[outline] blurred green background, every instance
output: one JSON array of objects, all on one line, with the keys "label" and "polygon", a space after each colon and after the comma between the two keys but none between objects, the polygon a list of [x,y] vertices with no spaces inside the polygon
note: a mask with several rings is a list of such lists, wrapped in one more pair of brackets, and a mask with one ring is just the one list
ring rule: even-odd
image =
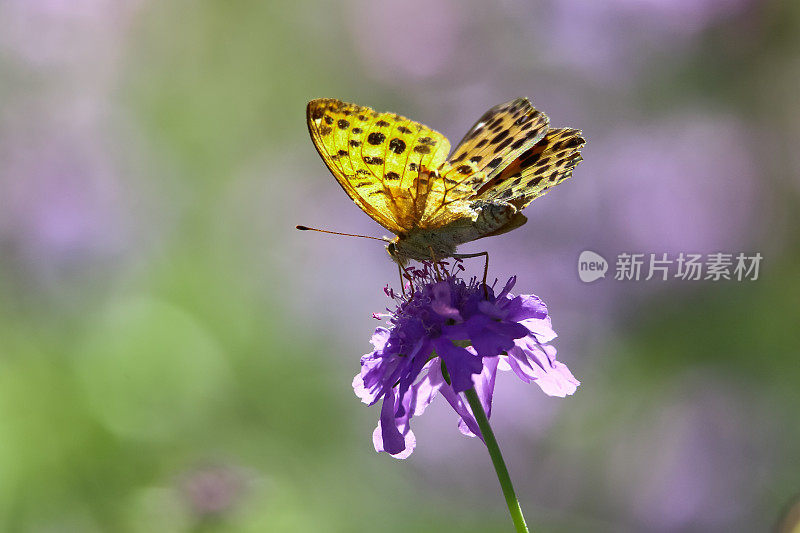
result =
[{"label": "blurred green background", "polygon": [[[574,396],[557,400],[504,374],[498,381],[493,421],[530,524],[535,531],[769,531],[800,493],[798,212],[800,189],[800,3],[750,0],[593,0],[474,2],[447,0],[300,2],[237,0],[0,0],[0,532],[510,531],[511,526],[488,457],[478,441],[460,436],[453,413],[438,401],[414,425],[419,447],[406,462],[375,453],[370,439],[379,409],[361,406],[349,386],[376,322],[370,316],[390,305],[380,289],[396,280],[396,270],[376,243],[293,231],[298,223],[373,235],[383,232],[347,199],[317,156],[305,130],[305,102],[324,95],[401,113],[458,139],[485,109],[517,96],[527,96],[558,125],[582,128],[588,142],[574,178],[528,208],[529,225],[508,235],[463,247],[492,253],[492,276],[518,275],[517,291],[538,293],[551,307],[560,357],[583,383]],[[587,248],[613,261],[617,253],[761,253],[764,257],[758,281],[600,281],[583,285],[576,275],[577,256]]]}]

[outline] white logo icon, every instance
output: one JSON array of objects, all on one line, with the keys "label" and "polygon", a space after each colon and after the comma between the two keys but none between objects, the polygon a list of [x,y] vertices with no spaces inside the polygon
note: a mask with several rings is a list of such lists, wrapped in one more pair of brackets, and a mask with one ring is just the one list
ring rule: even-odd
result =
[{"label": "white logo icon", "polygon": [[586,250],[581,253],[578,259],[578,274],[581,281],[587,283],[591,282],[604,277],[608,269],[608,263],[602,256],[594,252]]}]

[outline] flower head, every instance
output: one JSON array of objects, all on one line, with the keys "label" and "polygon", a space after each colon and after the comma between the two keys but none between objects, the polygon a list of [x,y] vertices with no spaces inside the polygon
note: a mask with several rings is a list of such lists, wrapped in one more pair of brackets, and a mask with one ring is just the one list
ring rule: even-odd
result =
[{"label": "flower head", "polygon": [[373,435],[376,451],[386,452],[397,458],[406,458],[412,453],[416,443],[410,424],[411,417],[422,414],[438,392],[442,394],[460,417],[459,427],[464,434],[480,437],[480,431],[470,408],[459,393],[474,387],[487,414],[491,415],[491,403],[497,369],[512,370],[524,381],[537,383],[546,394],[562,397],[573,393],[579,383],[563,363],[556,361],[556,349],[548,344],[556,335],[551,327],[546,305],[536,296],[510,294],[517,278],[512,277],[498,294],[473,278],[467,281],[457,276],[464,268],[456,261],[449,272],[445,265],[423,264],[421,269],[412,269],[408,297],[402,297],[387,287],[385,293],[399,303],[388,315],[388,328],[378,326],[371,340],[374,350],[361,358],[361,371],[353,380],[354,391],[363,402],[372,405],[383,399],[379,423]]}]

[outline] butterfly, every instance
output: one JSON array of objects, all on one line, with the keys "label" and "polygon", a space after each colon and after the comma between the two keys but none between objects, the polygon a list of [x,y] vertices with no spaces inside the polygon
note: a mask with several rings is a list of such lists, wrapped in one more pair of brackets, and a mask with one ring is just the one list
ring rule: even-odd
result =
[{"label": "butterfly", "polygon": [[424,261],[467,256],[456,254],[457,246],[477,239],[506,233],[523,225],[528,220],[521,212],[529,203],[572,175],[572,170],[582,159],[579,151],[585,142],[579,130],[568,128],[550,128],[548,116],[533,107],[527,98],[519,98],[493,107],[481,116],[451,153],[448,138],[422,124],[391,112],[377,112],[370,108],[334,99],[313,99],[307,106],[307,123],[312,140],[324,162],[350,198],[373,219],[396,236],[386,248],[390,255],[401,266],[412,260]]}]

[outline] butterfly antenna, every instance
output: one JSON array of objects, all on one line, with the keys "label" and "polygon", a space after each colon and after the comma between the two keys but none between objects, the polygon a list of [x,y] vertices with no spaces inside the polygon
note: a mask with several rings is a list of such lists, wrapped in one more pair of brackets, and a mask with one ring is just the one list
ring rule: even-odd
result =
[{"label": "butterfly antenna", "polygon": [[385,238],[379,238],[370,236],[332,231],[309,227],[301,225],[297,225],[296,229],[303,231],[314,231],[331,234],[356,237],[365,238],[387,242],[391,242],[392,241],[384,237]]}]

